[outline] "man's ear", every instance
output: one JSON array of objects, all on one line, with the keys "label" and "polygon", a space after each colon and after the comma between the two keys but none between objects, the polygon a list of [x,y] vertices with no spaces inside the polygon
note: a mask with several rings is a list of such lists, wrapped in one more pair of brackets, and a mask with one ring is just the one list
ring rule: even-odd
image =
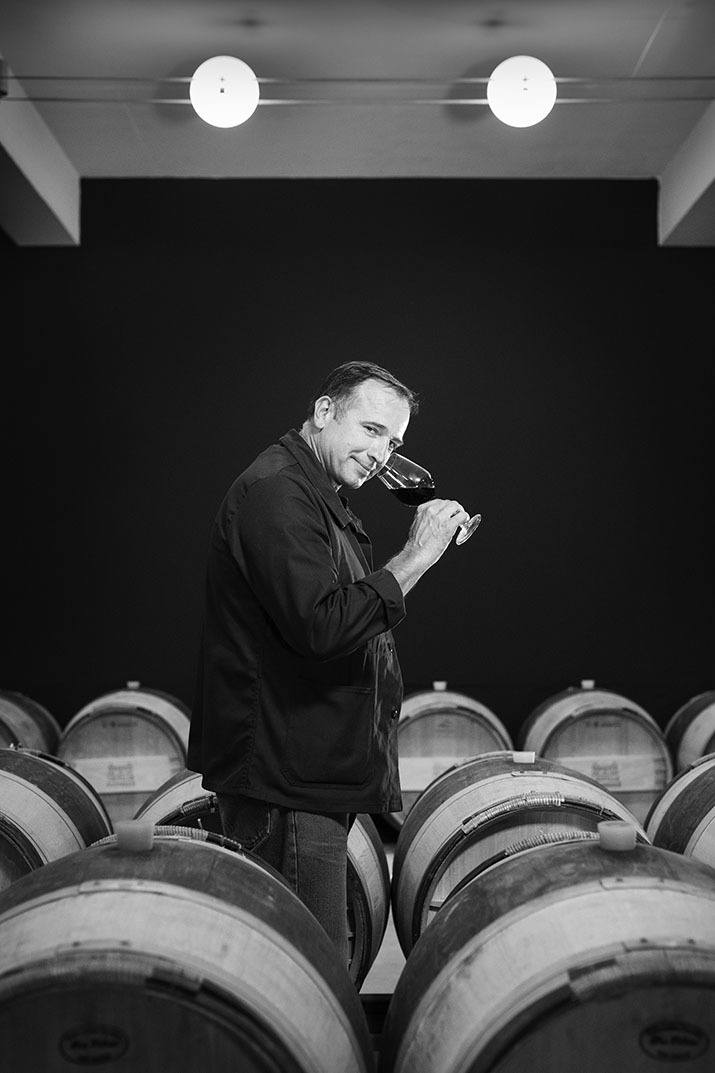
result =
[{"label": "man's ear", "polygon": [[314,415],[313,420],[315,425],[320,429],[324,428],[331,416],[334,415],[334,405],[332,399],[328,396],[322,396],[316,400],[314,408]]}]

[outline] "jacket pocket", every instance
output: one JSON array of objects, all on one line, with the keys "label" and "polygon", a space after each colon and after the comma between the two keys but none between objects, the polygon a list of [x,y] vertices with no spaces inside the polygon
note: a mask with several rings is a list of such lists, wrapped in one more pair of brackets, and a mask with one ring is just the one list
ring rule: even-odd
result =
[{"label": "jacket pocket", "polygon": [[291,784],[361,785],[371,777],[373,764],[372,752],[374,707],[372,688],[333,687],[318,689],[306,682],[300,682],[300,696],[291,707],[286,733],[284,754],[283,773]]}]

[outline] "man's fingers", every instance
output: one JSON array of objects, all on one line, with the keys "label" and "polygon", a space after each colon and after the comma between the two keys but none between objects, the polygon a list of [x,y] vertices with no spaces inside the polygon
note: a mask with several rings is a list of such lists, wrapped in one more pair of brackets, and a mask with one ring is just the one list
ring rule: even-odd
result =
[{"label": "man's fingers", "polygon": [[440,499],[432,499],[420,505],[416,508],[418,512],[424,512],[437,514],[446,511],[449,513],[456,510],[463,510],[464,508],[456,501]]},{"label": "man's fingers", "polygon": [[454,500],[441,500],[435,499],[418,507],[410,529],[407,547],[412,547],[417,554],[430,557],[432,565],[438,560],[452,541],[458,528],[469,520],[469,516],[460,503]]},{"label": "man's fingers", "polygon": [[438,504],[437,508],[435,512],[440,519],[453,518],[460,514],[469,517],[467,513],[459,502],[448,500],[440,500],[435,502]]},{"label": "man's fingers", "polygon": [[425,517],[425,522],[429,517],[429,523],[437,525],[441,529],[451,534],[460,526],[466,523],[470,516],[459,502],[451,500],[442,500],[436,499],[421,505],[417,508],[417,513]]}]

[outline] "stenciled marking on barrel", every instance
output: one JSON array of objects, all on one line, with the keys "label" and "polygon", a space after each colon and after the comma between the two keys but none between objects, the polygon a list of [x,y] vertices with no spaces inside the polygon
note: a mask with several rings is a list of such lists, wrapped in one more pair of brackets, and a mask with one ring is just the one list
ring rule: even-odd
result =
[{"label": "stenciled marking on barrel", "polygon": [[645,1028],[640,1034],[640,1047],[650,1057],[660,1061],[678,1063],[694,1060],[706,1053],[709,1047],[709,1038],[706,1032],[698,1026],[679,1022],[670,1021],[655,1023]]},{"label": "stenciled marking on barrel", "polygon": [[59,1045],[60,1052],[65,1059],[77,1065],[97,1065],[117,1061],[127,1052],[129,1042],[124,1032],[117,1027],[104,1025],[85,1025],[66,1031],[61,1038]]}]

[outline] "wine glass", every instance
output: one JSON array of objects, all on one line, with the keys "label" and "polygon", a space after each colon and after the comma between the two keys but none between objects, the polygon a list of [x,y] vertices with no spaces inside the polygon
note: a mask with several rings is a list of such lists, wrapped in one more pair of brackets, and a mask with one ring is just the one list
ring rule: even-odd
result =
[{"label": "wine glass", "polygon": [[[402,502],[411,506],[416,506],[435,497],[436,492],[435,483],[431,474],[425,469],[399,453],[392,453],[377,475],[384,485]],[[469,538],[481,522],[482,514],[475,514],[465,524],[460,526],[456,539],[456,544],[462,544]]]}]

